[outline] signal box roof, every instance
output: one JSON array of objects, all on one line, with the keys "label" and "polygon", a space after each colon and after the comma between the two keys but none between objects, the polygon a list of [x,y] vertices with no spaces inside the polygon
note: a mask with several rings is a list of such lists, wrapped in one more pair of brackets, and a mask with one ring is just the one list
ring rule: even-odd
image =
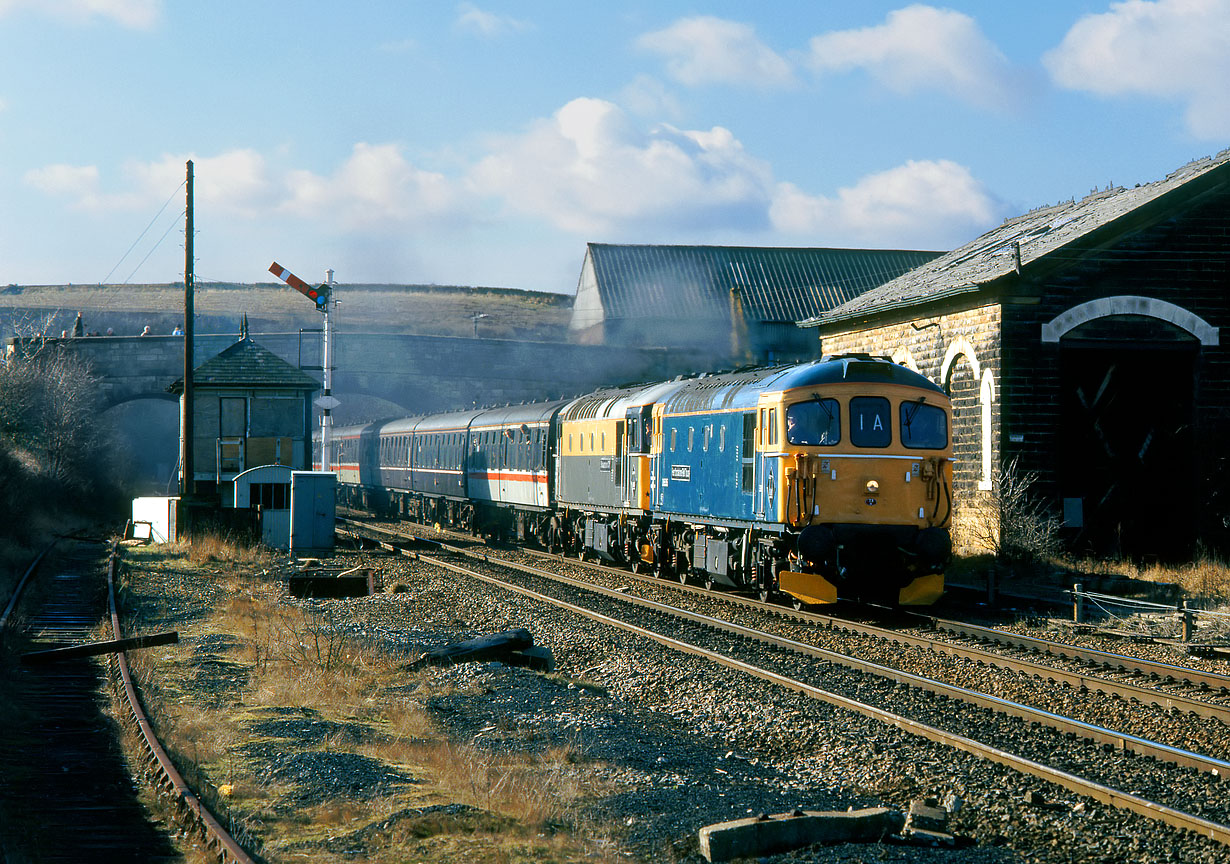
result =
[{"label": "signal box roof", "polygon": [[[241,387],[316,391],[322,385],[314,378],[248,338],[243,338],[193,370],[193,387]],[[178,395],[183,392],[184,383],[181,377],[168,387],[168,392]]]}]

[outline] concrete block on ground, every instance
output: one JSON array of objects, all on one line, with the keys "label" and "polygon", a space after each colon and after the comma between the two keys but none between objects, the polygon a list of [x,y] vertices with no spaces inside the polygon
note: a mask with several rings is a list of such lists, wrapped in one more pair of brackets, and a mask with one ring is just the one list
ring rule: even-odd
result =
[{"label": "concrete block on ground", "polygon": [[933,798],[911,801],[904,828],[900,831],[902,839],[922,845],[943,846],[955,846],[955,838],[948,830],[948,818],[951,812]]},{"label": "concrete block on ground", "polygon": [[818,843],[871,842],[900,831],[906,822],[904,816],[898,811],[887,808],[869,808],[849,811],[802,811],[734,820],[704,827],[699,832],[700,850],[706,859],[714,862],[746,857],[758,857],[782,853]]}]

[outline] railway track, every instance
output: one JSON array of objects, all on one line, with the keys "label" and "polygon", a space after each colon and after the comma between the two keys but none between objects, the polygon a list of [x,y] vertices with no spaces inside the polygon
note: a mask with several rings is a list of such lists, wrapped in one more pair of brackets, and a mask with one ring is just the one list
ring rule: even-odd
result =
[{"label": "railway track", "polygon": [[[593,563],[561,558],[553,554],[527,548],[517,550],[517,554],[547,561],[567,560],[568,565],[623,582],[631,581],[654,589],[678,592],[800,622],[993,667],[1082,691],[1094,691],[1132,704],[1151,705],[1166,711],[1178,711],[1198,717],[1217,720],[1230,728],[1230,675],[1046,640],[972,624],[910,613],[907,618],[915,627],[943,635],[935,636],[876,625],[842,616],[788,606],[661,579]],[[439,536],[472,543],[474,539],[450,532],[435,531]],[[1092,669],[1133,677],[1133,682],[1104,677]],[[1024,658],[980,646],[999,646],[1028,654]],[[1064,663],[1042,663],[1032,659],[1045,657]],[[503,556],[502,551],[488,548],[487,556]],[[979,644],[963,644],[953,638]]]},{"label": "railway track", "polygon": [[10,650],[4,658],[10,703],[6,712],[6,745],[0,753],[0,776],[4,777],[2,810],[6,813],[5,860],[67,861],[181,861],[164,828],[148,820],[126,766],[114,729],[103,710],[105,674],[96,662],[86,657],[33,667],[16,663],[16,652],[60,647],[86,642],[102,617],[99,573],[103,556],[101,544],[61,542],[57,551],[42,557],[35,590],[26,590],[26,602],[19,607],[16,593],[9,608],[19,609],[22,617],[6,616],[10,628],[20,622],[20,631],[7,634]]},{"label": "railway track", "polygon": [[[835,652],[753,628],[533,568],[499,560],[487,552],[471,553],[479,561],[461,565],[447,559],[461,553],[455,549],[432,559],[435,563],[648,638],[675,650],[691,653],[930,739],[1115,806],[1230,845],[1230,802],[1220,787],[1220,778],[1230,773],[1230,762],[1107,729]],[[1059,730],[1059,734],[1037,732],[1040,725]],[[948,707],[960,702],[967,706],[955,712]],[[1131,758],[1132,753],[1152,756],[1146,760]],[[474,571],[495,568],[500,574]],[[522,574],[510,579],[510,569]],[[836,667],[849,671],[836,676]]]},{"label": "railway track", "polygon": [[[125,704],[144,742],[148,771],[159,795],[169,797],[178,824],[168,825],[152,820],[139,799],[139,790],[129,771],[114,725],[103,711],[105,672],[90,656],[34,664],[17,664],[18,653],[65,648],[96,640],[96,628],[106,620],[105,606],[109,605],[113,636],[121,638],[113,586],[120,557],[113,543],[109,555],[100,542],[75,540],[53,555],[43,554],[29,569],[0,617],[7,647],[3,659],[10,698],[5,709],[6,747],[0,750],[0,810],[5,824],[0,836],[0,860],[33,860],[49,862],[168,862],[184,860],[170,838],[181,831],[198,831],[200,843],[212,859],[227,864],[251,864],[252,860],[196,799],[165,753],[141,707],[123,652],[111,655]],[[38,569],[44,570],[38,590],[22,591]],[[99,578],[104,565],[107,579]]]}]

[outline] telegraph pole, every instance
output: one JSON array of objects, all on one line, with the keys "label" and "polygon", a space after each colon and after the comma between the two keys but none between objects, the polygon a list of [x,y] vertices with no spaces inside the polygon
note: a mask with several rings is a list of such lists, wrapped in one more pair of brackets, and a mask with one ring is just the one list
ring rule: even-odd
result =
[{"label": "telegraph pole", "polygon": [[194,274],[193,163],[190,159],[186,164],[186,206],[185,237],[184,304],[183,380],[184,384],[181,426],[181,474],[180,485],[181,507],[184,499],[195,497],[193,448],[194,430],[194,391],[193,380],[194,330]]}]

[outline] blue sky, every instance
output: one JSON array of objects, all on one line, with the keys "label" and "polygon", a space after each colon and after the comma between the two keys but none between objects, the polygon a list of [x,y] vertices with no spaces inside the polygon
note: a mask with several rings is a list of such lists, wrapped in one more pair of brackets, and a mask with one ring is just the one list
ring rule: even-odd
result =
[{"label": "blue sky", "polygon": [[332,267],[339,281],[493,285],[572,293],[587,242],[662,243],[952,249],[1015,214],[1108,186],[1149,182],[1230,144],[1230,0],[957,2],[941,5],[825,0],[734,2],[301,2],[262,0],[0,0],[0,284],[171,282],[183,279],[184,162],[195,162],[196,274],[201,280],[267,281],[273,259],[312,281]]}]

